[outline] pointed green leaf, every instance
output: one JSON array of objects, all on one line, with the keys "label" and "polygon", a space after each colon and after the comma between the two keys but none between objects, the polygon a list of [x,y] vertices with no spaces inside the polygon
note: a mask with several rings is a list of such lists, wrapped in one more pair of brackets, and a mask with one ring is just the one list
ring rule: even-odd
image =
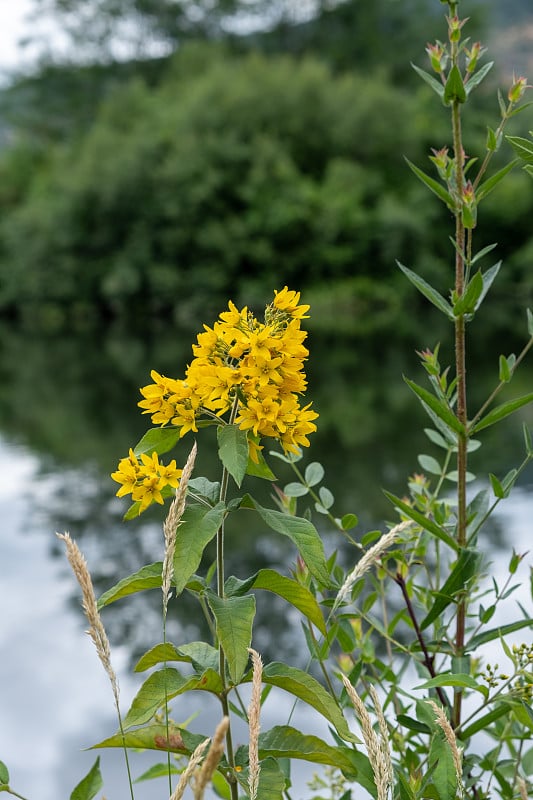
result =
[{"label": "pointed green leaf", "polygon": [[134,450],[135,455],[139,456],[144,453],[153,454],[151,453],[156,452],[160,455],[169,451],[175,447],[180,438],[180,429],[173,427],[159,427],[157,428],[149,429],[135,447]]},{"label": "pointed green leaf", "polygon": [[431,728],[424,723],[418,720],[408,716],[404,714],[400,714],[396,717],[399,724],[408,729],[427,735],[431,733]]},{"label": "pointed green leaf", "polygon": [[461,740],[465,740],[481,730],[485,730],[495,721],[505,714],[509,714],[509,705],[504,702],[500,702],[486,714],[476,720],[469,725],[465,729],[460,731]]},{"label": "pointed green leaf", "polygon": [[439,687],[444,687],[449,686],[467,688],[477,691],[486,696],[487,690],[486,686],[478,684],[476,680],[467,674],[455,673],[440,674],[434,678],[430,679],[415,687],[415,689],[429,689]]},{"label": "pointed green leaf", "polygon": [[533,314],[529,308],[526,309],[527,317],[527,327],[528,333],[530,337],[533,337]]},{"label": "pointed green leaf", "polygon": [[306,519],[279,512],[266,509],[259,505],[250,495],[246,495],[242,502],[243,507],[255,508],[265,523],[272,529],[290,538],[294,543],[312,575],[324,586],[330,586],[330,580],[325,557],[323,543],[315,527]]},{"label": "pointed green leaf", "polygon": [[439,800],[455,800],[457,793],[457,775],[454,761],[450,746],[442,731],[438,731],[434,735],[431,742],[429,757],[429,763],[430,769],[434,766],[431,777],[438,795]]},{"label": "pointed green leaf", "polygon": [[241,430],[235,425],[224,425],[217,428],[218,451],[221,460],[224,466],[232,476],[239,487],[240,487],[248,466],[248,456],[249,452],[248,441],[246,432]]},{"label": "pointed green leaf", "polygon": [[516,360],[514,356],[508,358],[503,355],[500,355],[499,360],[499,380],[506,383],[510,381],[512,376],[512,369]]},{"label": "pointed green leaf", "polygon": [[219,694],[223,689],[221,678],[214,670],[207,670],[201,675],[184,676],[173,668],[165,668],[150,675],[142,685],[134,698],[124,721],[124,729],[130,728],[134,726],[142,725],[152,719],[155,713],[174,697],[187,691],[196,690],[203,690]]},{"label": "pointed green leaf", "polygon": [[476,192],[476,199],[478,203],[490,193],[501,181],[518,163],[518,159],[514,159],[488,179],[481,183]]},{"label": "pointed green leaf", "polygon": [[205,547],[215,536],[221,525],[227,510],[223,503],[219,502],[215,507],[209,509],[202,505],[190,505],[186,508],[181,520],[177,533],[174,560],[174,583],[177,595],[181,594],[191,576],[195,573],[200,563]]},{"label": "pointed green leaf", "polygon": [[454,198],[442,184],[428,175],[422,170],[415,165],[406,158],[406,160],[410,168],[419,179],[435,194],[446,204],[449,209],[453,211],[455,208]]},{"label": "pointed green leaf", "polygon": [[251,644],[253,622],[255,614],[255,598],[252,596],[220,598],[213,594],[209,594],[208,602],[215,618],[217,636],[225,654],[230,676],[234,684],[238,684],[247,666],[249,657],[248,649]]},{"label": "pointed green leaf", "polygon": [[465,548],[460,551],[459,556],[453,568],[445,582],[438,592],[435,592],[435,599],[432,607],[420,625],[421,630],[423,630],[439,617],[444,610],[455,600],[457,593],[466,589],[468,583],[475,574],[478,568],[481,556],[477,549],[473,548]]},{"label": "pointed green leaf", "polygon": [[[261,800],[283,800],[287,779],[278,762],[273,758],[268,757],[261,760],[259,778],[257,797]],[[237,781],[246,793],[245,797],[248,797],[248,781],[249,769],[246,767],[240,771],[236,772]]]},{"label": "pointed green leaf", "polygon": [[479,308],[483,301],[490,288],[496,277],[500,269],[502,261],[495,264],[490,268],[482,275],[483,279],[483,289],[476,304],[475,309],[476,310]]},{"label": "pointed green leaf", "polygon": [[76,787],[75,787],[70,796],[70,800],[92,800],[103,786],[103,782],[99,766],[100,762],[99,756],[88,773]]},{"label": "pointed green leaf", "polygon": [[169,661],[190,662],[190,659],[180,654],[177,648],[172,644],[167,642],[158,644],[153,647],[144,654],[137,662],[134,668],[134,672],[141,672],[159,664]]},{"label": "pointed green leaf", "polygon": [[197,745],[207,737],[189,732],[171,723],[169,727],[168,738],[166,724],[153,724],[125,732],[124,737],[119,733],[113,735],[92,746],[90,749],[117,748],[127,747],[133,749],[145,750],[168,751],[178,753],[191,753]]},{"label": "pointed green leaf", "polygon": [[452,307],[441,294],[416,273],[411,270],[397,260],[396,263],[405,275],[410,281],[419,291],[428,300],[451,320],[454,319]]},{"label": "pointed green leaf", "polygon": [[138,777],[135,779],[135,783],[140,783],[144,781],[151,780],[161,777],[164,778],[168,776],[170,771],[170,775],[178,775],[182,774],[182,770],[179,769],[171,764],[169,769],[169,765],[166,763],[159,763],[150,767]]},{"label": "pointed green leaf", "polygon": [[517,155],[525,162],[533,165],[533,140],[531,141],[525,138],[516,136],[506,136],[507,141],[511,144]]},{"label": "pointed green leaf", "polygon": [[0,761],[0,786],[9,784],[9,772],[7,767],[4,762]]},{"label": "pointed green leaf", "polygon": [[466,101],[466,93],[461,74],[459,68],[454,64],[449,73],[444,90],[444,94],[443,98],[446,105],[456,101],[462,104]]},{"label": "pointed green leaf", "polygon": [[421,513],[391,493],[385,491],[384,493],[389,500],[405,515],[420,525],[423,529],[427,530],[457,552],[459,548],[453,537],[431,519],[427,518]]},{"label": "pointed green leaf", "polygon": [[473,427],[471,432],[474,433],[490,426],[513,413],[520,408],[533,401],[533,393],[528,394],[523,396],[506,402],[498,406],[486,415]]},{"label": "pointed green leaf", "polygon": [[411,63],[412,68],[416,71],[419,76],[431,87],[442,100],[444,96],[444,88],[443,84],[438,81],[430,74],[420,68],[416,64]]},{"label": "pointed green leaf", "polygon": [[488,630],[483,631],[475,636],[468,642],[467,647],[468,651],[474,652],[482,645],[490,641],[504,637],[508,634],[529,627],[533,626],[533,619],[529,618],[526,618],[521,620],[504,625]]},{"label": "pointed green leaf", "polygon": [[351,732],[345,719],[335,700],[322,686],[317,680],[302,670],[277,662],[272,662],[263,669],[263,682],[268,685],[278,686],[314,708],[329,722],[333,725],[341,738],[350,742],[359,743],[359,739]]},{"label": "pointed green leaf", "polygon": [[475,263],[497,247],[497,244],[493,243],[485,247],[473,256],[470,262],[470,265],[474,265]]},{"label": "pointed green leaf", "polygon": [[466,314],[471,314],[478,306],[478,302],[484,287],[483,277],[480,270],[474,274],[469,282],[463,295],[458,299],[453,308],[453,312],[456,317]]},{"label": "pointed green leaf", "polygon": [[235,578],[228,579],[226,583],[226,594],[231,595],[241,595],[253,588],[269,591],[281,597],[296,608],[311,622],[316,626],[325,637],[326,629],[321,609],[314,596],[307,588],[295,580],[281,575],[273,569],[263,569],[246,581],[239,581]]},{"label": "pointed green leaf", "polygon": [[142,656],[134,667],[134,671],[141,672],[159,664],[174,661],[191,663],[196,671],[201,672],[207,669],[217,670],[218,666],[218,651],[207,643],[203,642],[194,642],[176,647],[172,644],[167,642],[158,644],[153,647]]},{"label": "pointed green leaf", "polygon": [[317,736],[305,734],[288,725],[279,725],[260,735],[259,740],[259,751],[260,757],[270,756],[276,758],[293,758],[302,759],[314,763],[335,766],[347,774],[354,774],[354,767],[346,752],[347,748],[329,745]]},{"label": "pointed green leaf", "polygon": [[107,591],[102,594],[98,601],[98,610],[122,598],[141,591],[156,588],[161,588],[162,582],[162,562],[156,562],[142,568],[131,575],[121,580]]},{"label": "pointed green leaf", "polygon": [[449,406],[422,387],[407,378],[403,377],[406,383],[422,402],[423,406],[429,407],[440,420],[450,429],[462,435],[464,434],[464,429],[461,423]]},{"label": "pointed green leaf", "polygon": [[212,482],[204,477],[198,477],[189,479],[187,488],[190,494],[195,497],[200,497],[208,501],[210,505],[215,505],[219,499],[220,495],[220,482]]},{"label": "pointed green leaf", "polygon": [[487,62],[487,63],[471,75],[471,76],[466,82],[464,86],[466,94],[467,95],[476,87],[477,87],[486,76],[492,67],[495,62]]}]

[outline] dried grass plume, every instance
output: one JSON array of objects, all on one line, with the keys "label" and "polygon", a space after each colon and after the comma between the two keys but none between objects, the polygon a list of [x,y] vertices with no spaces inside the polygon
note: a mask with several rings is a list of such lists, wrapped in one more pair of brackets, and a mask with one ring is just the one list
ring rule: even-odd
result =
[{"label": "dried grass plume", "polygon": [[258,791],[260,771],[259,754],[259,743],[260,721],[261,702],[262,674],[263,664],[260,655],[250,647],[249,652],[251,656],[253,669],[252,686],[252,692],[250,702],[248,709],[249,733],[249,767],[248,784],[250,800],[256,800]]}]

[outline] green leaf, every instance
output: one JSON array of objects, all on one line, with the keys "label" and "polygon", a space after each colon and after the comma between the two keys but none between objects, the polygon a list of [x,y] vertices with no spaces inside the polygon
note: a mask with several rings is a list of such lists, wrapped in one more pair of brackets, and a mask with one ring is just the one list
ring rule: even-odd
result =
[{"label": "green leaf", "polygon": [[420,465],[424,471],[431,474],[440,475],[442,472],[442,468],[436,459],[430,456],[422,454],[419,454],[417,458]]},{"label": "green leaf", "polygon": [[209,509],[202,505],[189,505],[185,510],[177,533],[174,560],[174,583],[177,595],[181,594],[189,579],[196,571],[200,563],[205,547],[215,536],[221,525],[227,510],[223,503],[219,502],[215,507]]},{"label": "green leaf", "polygon": [[481,730],[486,730],[488,726],[505,714],[508,714],[509,710],[509,705],[505,702],[500,702],[486,714],[476,720],[469,725],[465,729],[460,731],[460,735],[461,739],[465,740]]},{"label": "green leaf", "polygon": [[142,568],[119,582],[102,594],[98,601],[98,610],[116,601],[132,594],[150,589],[161,588],[162,582],[162,562],[156,562]]},{"label": "green leaf", "polygon": [[225,425],[217,427],[218,452],[223,465],[232,476],[239,488],[247,471],[249,450],[247,434],[235,425]]},{"label": "green leaf", "polygon": [[488,427],[505,418],[520,408],[533,401],[533,392],[518,398],[505,402],[495,408],[486,415],[472,428],[471,432],[474,433]]},{"label": "green leaf", "polygon": [[506,383],[510,381],[512,376],[512,369],[516,360],[514,356],[511,356],[508,358],[503,355],[500,355],[499,360],[499,378],[500,382]]},{"label": "green leaf", "polygon": [[277,662],[272,662],[263,669],[263,682],[268,685],[276,686],[283,689],[313,707],[329,722],[333,725],[341,738],[354,743],[361,742],[350,730],[346,721],[334,698],[327,692],[317,680],[302,670]]},{"label": "green leaf", "polygon": [[103,787],[103,782],[99,766],[100,758],[98,757],[90,770],[80,783],[75,787],[70,796],[70,800],[92,800],[98,792]]},{"label": "green leaf", "polygon": [[[257,797],[263,800],[283,800],[287,779],[278,762],[273,758],[266,757],[260,763],[260,770]],[[236,772],[236,777],[238,782],[246,793],[249,791],[248,786],[248,782],[249,768],[244,768],[240,772]],[[248,793],[244,796],[248,798]]]},{"label": "green leaf", "polygon": [[432,774],[432,780],[440,800],[455,800],[457,792],[457,775],[453,757],[450,746],[445,737],[442,731],[438,731],[432,738],[429,756],[429,763],[430,769],[435,764]]},{"label": "green leaf", "polygon": [[486,696],[487,692],[486,686],[478,684],[476,680],[467,674],[457,673],[446,673],[434,677],[415,687],[415,689],[428,689],[447,686],[467,688],[477,691]]},{"label": "green leaf", "polygon": [[227,580],[225,589],[228,595],[241,595],[253,588],[269,591],[281,597],[296,608],[311,622],[316,626],[325,637],[326,629],[321,609],[314,596],[307,588],[295,580],[281,575],[273,569],[262,569],[246,581],[240,581],[234,577]]},{"label": "green leaf", "polygon": [[420,625],[422,631],[426,628],[455,600],[457,593],[465,590],[469,581],[476,573],[480,562],[481,556],[477,549],[473,548],[463,548],[460,552],[456,563],[444,584],[439,591],[434,593],[436,596],[432,607]]},{"label": "green leaf", "polygon": [[518,163],[518,159],[514,159],[489,178],[482,183],[480,185],[476,192],[476,199],[478,203],[489,194],[516,165]]},{"label": "green leaf", "polygon": [[450,70],[444,89],[443,99],[445,104],[448,105],[455,101],[462,104],[466,101],[466,92],[462,77],[459,68],[454,64]]},{"label": "green leaf", "polygon": [[180,438],[180,432],[179,428],[171,427],[159,427],[157,428],[149,429],[135,447],[134,452],[136,456],[146,453],[151,454],[155,451],[160,455],[169,451],[175,447]]},{"label": "green leaf", "polygon": [[190,662],[190,659],[180,654],[177,648],[172,644],[167,642],[158,644],[153,647],[144,654],[137,662],[134,668],[134,672],[141,672],[159,664],[169,661]]},{"label": "green leaf", "polygon": [[410,168],[417,177],[438,197],[443,201],[450,210],[454,211],[455,207],[455,203],[453,197],[441,183],[432,178],[406,158],[406,160]]},{"label": "green leaf", "polygon": [[419,76],[431,87],[442,100],[444,96],[444,86],[431,75],[417,66],[415,64],[411,63],[412,68],[416,71]]},{"label": "green leaf", "polygon": [[307,495],[309,491],[309,488],[301,483],[297,482],[291,482],[284,487],[283,492],[287,497],[301,497]]},{"label": "green leaf", "polygon": [[312,462],[306,467],[305,474],[305,480],[306,484],[310,487],[314,486],[319,483],[324,477],[325,471],[323,466],[318,462]]},{"label": "green leaf", "polygon": [[247,666],[249,657],[248,649],[251,644],[253,622],[255,614],[255,598],[251,596],[220,598],[210,592],[208,596],[208,602],[215,618],[217,636],[225,655],[230,676],[233,683],[238,684]]},{"label": "green leaf", "polygon": [[195,670],[201,672],[207,669],[217,670],[218,666],[218,651],[207,643],[203,642],[194,642],[176,647],[172,644],[167,642],[158,644],[153,647],[142,656],[134,667],[134,672],[141,672],[159,664],[174,661],[192,663]]},{"label": "green leaf", "polygon": [[525,619],[503,625],[486,631],[486,630],[474,636],[467,644],[467,650],[473,652],[483,645],[490,641],[504,637],[508,634],[527,627],[533,626],[533,618],[527,618]]},{"label": "green leaf", "polygon": [[0,761],[0,785],[7,785],[9,782],[9,772],[7,767],[4,762]]},{"label": "green leaf", "polygon": [[492,67],[495,62],[488,62],[470,76],[464,85],[464,87],[467,97],[474,87],[477,87],[486,76]]},{"label": "green leaf", "polygon": [[263,520],[271,529],[288,537],[293,541],[312,575],[324,586],[330,586],[330,579],[325,558],[323,543],[318,533],[312,523],[303,518],[263,508],[250,495],[246,495],[241,506],[255,508]]},{"label": "green leaf", "polygon": [[507,141],[511,144],[517,155],[525,162],[533,165],[533,142],[525,138],[516,136],[506,136]]},{"label": "green leaf", "polygon": [[527,327],[528,333],[530,337],[533,337],[533,314],[529,308],[526,309],[527,317]]},{"label": "green leaf", "polygon": [[475,263],[497,247],[497,244],[493,243],[485,247],[473,256],[470,262],[471,267]]},{"label": "green leaf", "polygon": [[357,526],[359,521],[357,515],[350,513],[346,513],[341,519],[341,526],[344,531],[349,530]]},{"label": "green leaf", "polygon": [[152,719],[155,713],[174,697],[187,691],[198,690],[220,693],[223,689],[221,678],[214,670],[207,670],[201,675],[184,676],[175,669],[171,668],[166,668],[150,675],[142,685],[134,698],[124,721],[124,729],[130,728],[134,726],[142,725]]},{"label": "green leaf", "polygon": [[[138,777],[135,779],[134,783],[140,783],[144,781],[151,780],[161,777],[166,777],[169,773],[169,765],[166,763],[162,763],[158,764],[155,764],[148,769]],[[171,764],[170,767],[170,774],[175,775],[181,774],[182,771]]]},{"label": "green leaf", "polygon": [[279,725],[260,735],[259,740],[259,753],[261,758],[269,756],[276,758],[293,758],[302,759],[314,763],[322,764],[336,767],[348,774],[354,774],[354,768],[352,762],[346,753],[348,748],[331,746],[315,735],[307,735],[288,725]]},{"label": "green leaf", "polygon": [[166,725],[162,724],[153,724],[125,732],[124,737],[119,732],[92,746],[90,749],[124,748],[124,747],[143,750],[168,751],[178,753],[188,753],[194,750],[197,745],[207,737],[189,732],[170,723],[168,740]]},{"label": "green leaf", "polygon": [[487,126],[487,130],[486,149],[491,152],[495,152],[498,150],[501,143],[501,132],[499,136],[497,136],[495,131],[489,126]]},{"label": "green leaf", "polygon": [[478,302],[484,288],[484,283],[481,271],[477,271],[468,284],[464,293],[453,306],[453,312],[456,317],[466,314],[470,314],[474,312],[478,306]]},{"label": "green leaf", "polygon": [[490,481],[492,490],[496,498],[501,499],[505,499],[505,492],[499,480],[494,474],[490,473],[489,476]]},{"label": "green leaf", "polygon": [[431,733],[431,728],[424,723],[418,720],[403,714],[398,714],[397,719],[398,723],[404,727],[411,730],[428,735]]},{"label": "green leaf", "polygon": [[478,309],[482,303],[496,277],[500,269],[502,261],[499,261],[486,271],[483,275],[483,289],[481,293],[477,302],[474,310]]},{"label": "green leaf", "polygon": [[458,552],[459,548],[454,538],[432,520],[426,517],[421,513],[391,493],[385,491],[384,494],[401,512],[420,525],[423,529],[427,530],[454,550]]},{"label": "green leaf", "polygon": [[191,478],[188,483],[188,489],[191,494],[195,496],[198,496],[208,501],[210,505],[215,505],[219,499],[220,495],[220,482],[212,482],[204,477],[198,477],[196,478]]},{"label": "green leaf", "polygon": [[404,377],[406,383],[422,402],[423,405],[429,407],[440,420],[450,429],[464,436],[464,429],[462,424],[447,404],[444,403],[424,388],[419,386],[412,381]]}]

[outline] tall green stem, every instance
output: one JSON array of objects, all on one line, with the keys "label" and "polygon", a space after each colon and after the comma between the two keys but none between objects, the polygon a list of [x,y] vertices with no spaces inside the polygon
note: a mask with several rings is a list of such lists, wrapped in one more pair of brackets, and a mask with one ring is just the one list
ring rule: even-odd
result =
[{"label": "tall green stem", "polygon": [[[224,588],[225,580],[224,547],[225,525],[224,520],[218,529],[216,543],[217,551],[216,555],[217,573],[217,596],[222,599],[225,595]],[[230,720],[228,693],[226,682],[226,663],[225,656],[222,646],[219,641],[218,645],[219,657],[219,669],[222,685],[222,690],[220,697],[223,713]],[[232,771],[235,766],[234,751],[232,739],[231,720],[226,734],[227,756],[228,763]],[[223,466],[220,491],[220,502],[226,502],[229,480],[229,473]],[[229,784],[231,793],[231,800],[238,800],[238,786],[232,774]],[[230,417],[229,424],[233,424],[238,408],[238,399],[235,398]]]},{"label": "tall green stem", "polygon": [[[463,428],[463,432],[458,437],[457,466],[457,527],[456,540],[460,548],[466,547],[467,537],[466,484],[468,439],[467,428],[466,362],[465,325],[464,314],[459,314],[455,320],[455,362],[457,385],[457,417]],[[455,218],[456,223],[455,230],[456,247],[455,252],[455,293],[458,300],[463,295],[465,287],[465,229],[462,213],[464,182],[464,154],[462,140],[460,102],[455,97],[451,104],[457,207]],[[460,656],[464,653],[465,626],[467,607],[467,599],[463,595],[458,601],[455,643],[455,655]],[[456,728],[460,725],[461,717],[462,693],[456,690],[452,715],[452,725]],[[452,40],[452,64],[457,66],[458,50],[458,43]],[[456,11],[456,3],[449,7],[452,12]]]}]

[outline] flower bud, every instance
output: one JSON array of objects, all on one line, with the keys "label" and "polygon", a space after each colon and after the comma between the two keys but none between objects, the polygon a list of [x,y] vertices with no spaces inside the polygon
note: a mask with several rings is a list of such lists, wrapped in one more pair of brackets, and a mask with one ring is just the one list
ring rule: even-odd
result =
[{"label": "flower bud", "polygon": [[525,77],[521,76],[517,78],[513,74],[513,82],[508,92],[508,98],[510,102],[515,103],[519,102],[523,96],[527,88],[532,88],[531,85],[527,84],[527,80]]},{"label": "flower bud", "polygon": [[483,53],[486,52],[486,48],[482,47],[480,42],[475,42],[470,49],[465,48],[466,62],[466,68],[468,73],[474,72],[478,60]]},{"label": "flower bud", "polygon": [[431,65],[434,71],[438,74],[442,73],[446,65],[448,56],[442,44],[438,41],[434,44],[427,43],[426,51],[430,59]]}]

